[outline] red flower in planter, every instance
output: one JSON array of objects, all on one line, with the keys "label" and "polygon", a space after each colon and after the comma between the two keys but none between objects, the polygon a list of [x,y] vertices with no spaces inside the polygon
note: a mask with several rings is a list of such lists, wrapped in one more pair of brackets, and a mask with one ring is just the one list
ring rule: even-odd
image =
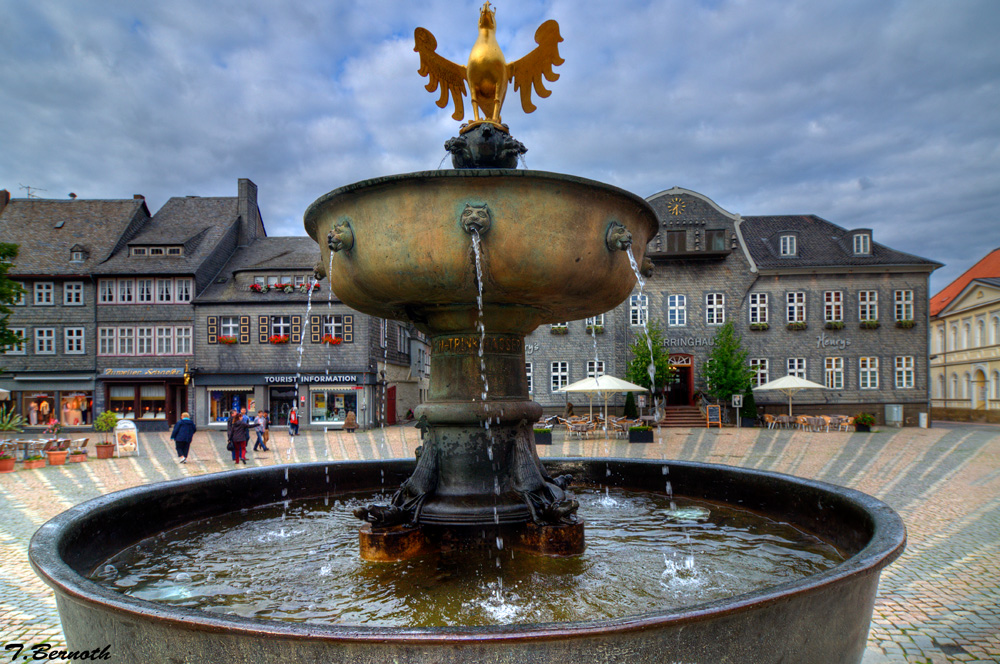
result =
[{"label": "red flower in planter", "polygon": [[270,344],[285,344],[289,342],[289,335],[272,335],[269,339]]},{"label": "red flower in planter", "polygon": [[261,284],[255,283],[250,285],[250,290],[254,292],[260,293],[262,292],[262,288]]},{"label": "red flower in planter", "polygon": [[238,343],[238,338],[235,336],[219,336],[217,341],[221,344],[234,344]]},{"label": "red flower in planter", "polygon": [[322,342],[331,345],[337,345],[341,344],[343,340],[341,337],[336,337],[328,334],[323,337]]}]

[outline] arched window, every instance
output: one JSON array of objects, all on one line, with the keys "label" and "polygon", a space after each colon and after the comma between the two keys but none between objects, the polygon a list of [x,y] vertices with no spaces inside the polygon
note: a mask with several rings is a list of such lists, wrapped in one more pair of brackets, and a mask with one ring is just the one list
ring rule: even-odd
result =
[{"label": "arched window", "polygon": [[951,328],[950,350],[956,350],[958,347],[958,329],[957,325],[952,325]]},{"label": "arched window", "polygon": [[976,331],[975,343],[977,347],[985,346],[985,322],[982,320],[977,320]]},{"label": "arched window", "polygon": [[[992,378],[992,393],[990,398],[994,400],[1000,400],[1000,371],[994,371]],[[1000,409],[1000,403],[996,406]]]},{"label": "arched window", "polygon": [[946,330],[945,326],[938,327],[937,342],[937,348],[938,352],[945,352],[946,348]]},{"label": "arched window", "polygon": [[957,374],[953,373],[951,379],[951,388],[949,398],[954,399],[959,399],[958,386],[958,378]]},{"label": "arched window", "polygon": [[991,331],[991,335],[990,344],[1000,344],[1000,317],[994,316],[992,319]]},{"label": "arched window", "polygon": [[967,371],[964,375],[963,393],[962,396],[963,399],[971,399],[972,393],[972,379],[970,374]]},{"label": "arched window", "polygon": [[946,380],[944,374],[941,374],[938,378],[936,388],[937,394],[937,398],[941,399],[945,399],[947,397],[946,392]]},{"label": "arched window", "polygon": [[966,349],[970,348],[971,344],[971,328],[969,323],[964,323],[963,328],[962,349]]}]

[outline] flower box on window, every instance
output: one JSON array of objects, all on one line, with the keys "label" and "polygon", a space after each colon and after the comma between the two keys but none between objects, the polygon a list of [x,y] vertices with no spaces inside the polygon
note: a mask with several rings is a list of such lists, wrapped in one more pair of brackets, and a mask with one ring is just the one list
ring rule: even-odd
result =
[{"label": "flower box on window", "polygon": [[792,322],[787,324],[786,328],[791,331],[801,331],[807,329],[807,324],[802,321],[798,322]]},{"label": "flower box on window", "polygon": [[320,284],[318,282],[311,284],[303,284],[298,287],[299,291],[305,294],[312,290],[320,290]]},{"label": "flower box on window", "polygon": [[586,328],[588,334],[604,334],[604,325],[588,325]]},{"label": "flower box on window", "polygon": [[859,323],[860,329],[872,330],[877,329],[881,326],[878,320],[864,320]]},{"label": "flower box on window", "polygon": [[261,293],[265,293],[269,290],[267,286],[258,283],[254,283],[249,286],[249,288],[252,292]]},{"label": "flower box on window", "polygon": [[765,331],[769,329],[769,324],[765,322],[758,323],[751,323],[748,328],[752,331]]},{"label": "flower box on window", "polygon": [[840,330],[844,328],[844,324],[843,321],[827,321],[825,324],[825,328],[829,330]]},{"label": "flower box on window", "polygon": [[568,334],[568,326],[550,326],[550,333],[556,335],[564,335]]},{"label": "flower box on window", "polygon": [[273,335],[268,338],[269,343],[274,344],[287,344],[289,341],[289,335]]},{"label": "flower box on window", "polygon": [[218,343],[223,344],[230,345],[238,343],[238,338],[235,336],[218,336]]},{"label": "flower box on window", "polygon": [[906,319],[902,320],[896,320],[896,328],[907,329],[912,329],[915,325],[915,321],[911,319]]},{"label": "flower box on window", "polygon": [[332,345],[339,345],[343,342],[342,338],[328,334],[323,336],[322,343]]}]

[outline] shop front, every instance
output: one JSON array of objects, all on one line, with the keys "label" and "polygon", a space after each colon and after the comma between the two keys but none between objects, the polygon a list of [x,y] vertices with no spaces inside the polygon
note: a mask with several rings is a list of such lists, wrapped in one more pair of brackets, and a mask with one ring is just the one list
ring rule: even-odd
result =
[{"label": "shop front", "polygon": [[25,419],[25,427],[44,429],[57,424],[61,427],[91,427],[93,423],[94,374],[65,374],[21,373],[0,380],[0,387],[10,392],[7,402],[0,405],[5,408],[11,408]]},{"label": "shop front", "polygon": [[293,374],[198,374],[195,379],[196,423],[220,428],[224,427],[230,411],[246,408],[251,414],[263,409],[269,416],[272,427],[287,426],[289,413],[294,406],[298,409],[300,428],[329,429],[342,427],[348,412],[354,412],[360,427],[372,427],[374,378],[368,373],[344,373],[316,374],[304,373],[299,375]]},{"label": "shop front", "polygon": [[173,368],[105,368],[100,377],[104,387],[105,409],[116,413],[119,418],[136,421],[139,431],[165,431],[174,424],[187,407],[187,390],[184,367]]}]

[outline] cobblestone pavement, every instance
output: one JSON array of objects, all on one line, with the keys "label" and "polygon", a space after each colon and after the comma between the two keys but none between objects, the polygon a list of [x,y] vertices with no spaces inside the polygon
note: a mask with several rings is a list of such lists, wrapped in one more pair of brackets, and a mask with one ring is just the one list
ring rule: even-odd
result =
[{"label": "cobblestone pavement", "polygon": [[[784,430],[734,429],[661,430],[654,444],[632,445],[622,441],[562,440],[557,432],[553,446],[538,448],[541,456],[619,457],[692,460],[771,470],[856,488],[884,500],[901,514],[909,531],[905,555],[883,571],[864,663],[1000,662],[1000,427],[936,423],[933,428],[892,430],[867,433],[816,433]],[[55,648],[65,647],[52,593],[33,573],[26,558],[29,537],[42,523],[69,507],[96,496],[132,486],[206,473],[234,472],[221,433],[197,433],[188,464],[178,465],[166,434],[142,434],[139,455],[0,474],[0,641],[33,645],[47,642]],[[249,466],[313,461],[410,457],[419,443],[419,432],[410,426],[352,434],[304,432],[292,442],[284,432],[274,431],[270,453],[249,453]]]}]

